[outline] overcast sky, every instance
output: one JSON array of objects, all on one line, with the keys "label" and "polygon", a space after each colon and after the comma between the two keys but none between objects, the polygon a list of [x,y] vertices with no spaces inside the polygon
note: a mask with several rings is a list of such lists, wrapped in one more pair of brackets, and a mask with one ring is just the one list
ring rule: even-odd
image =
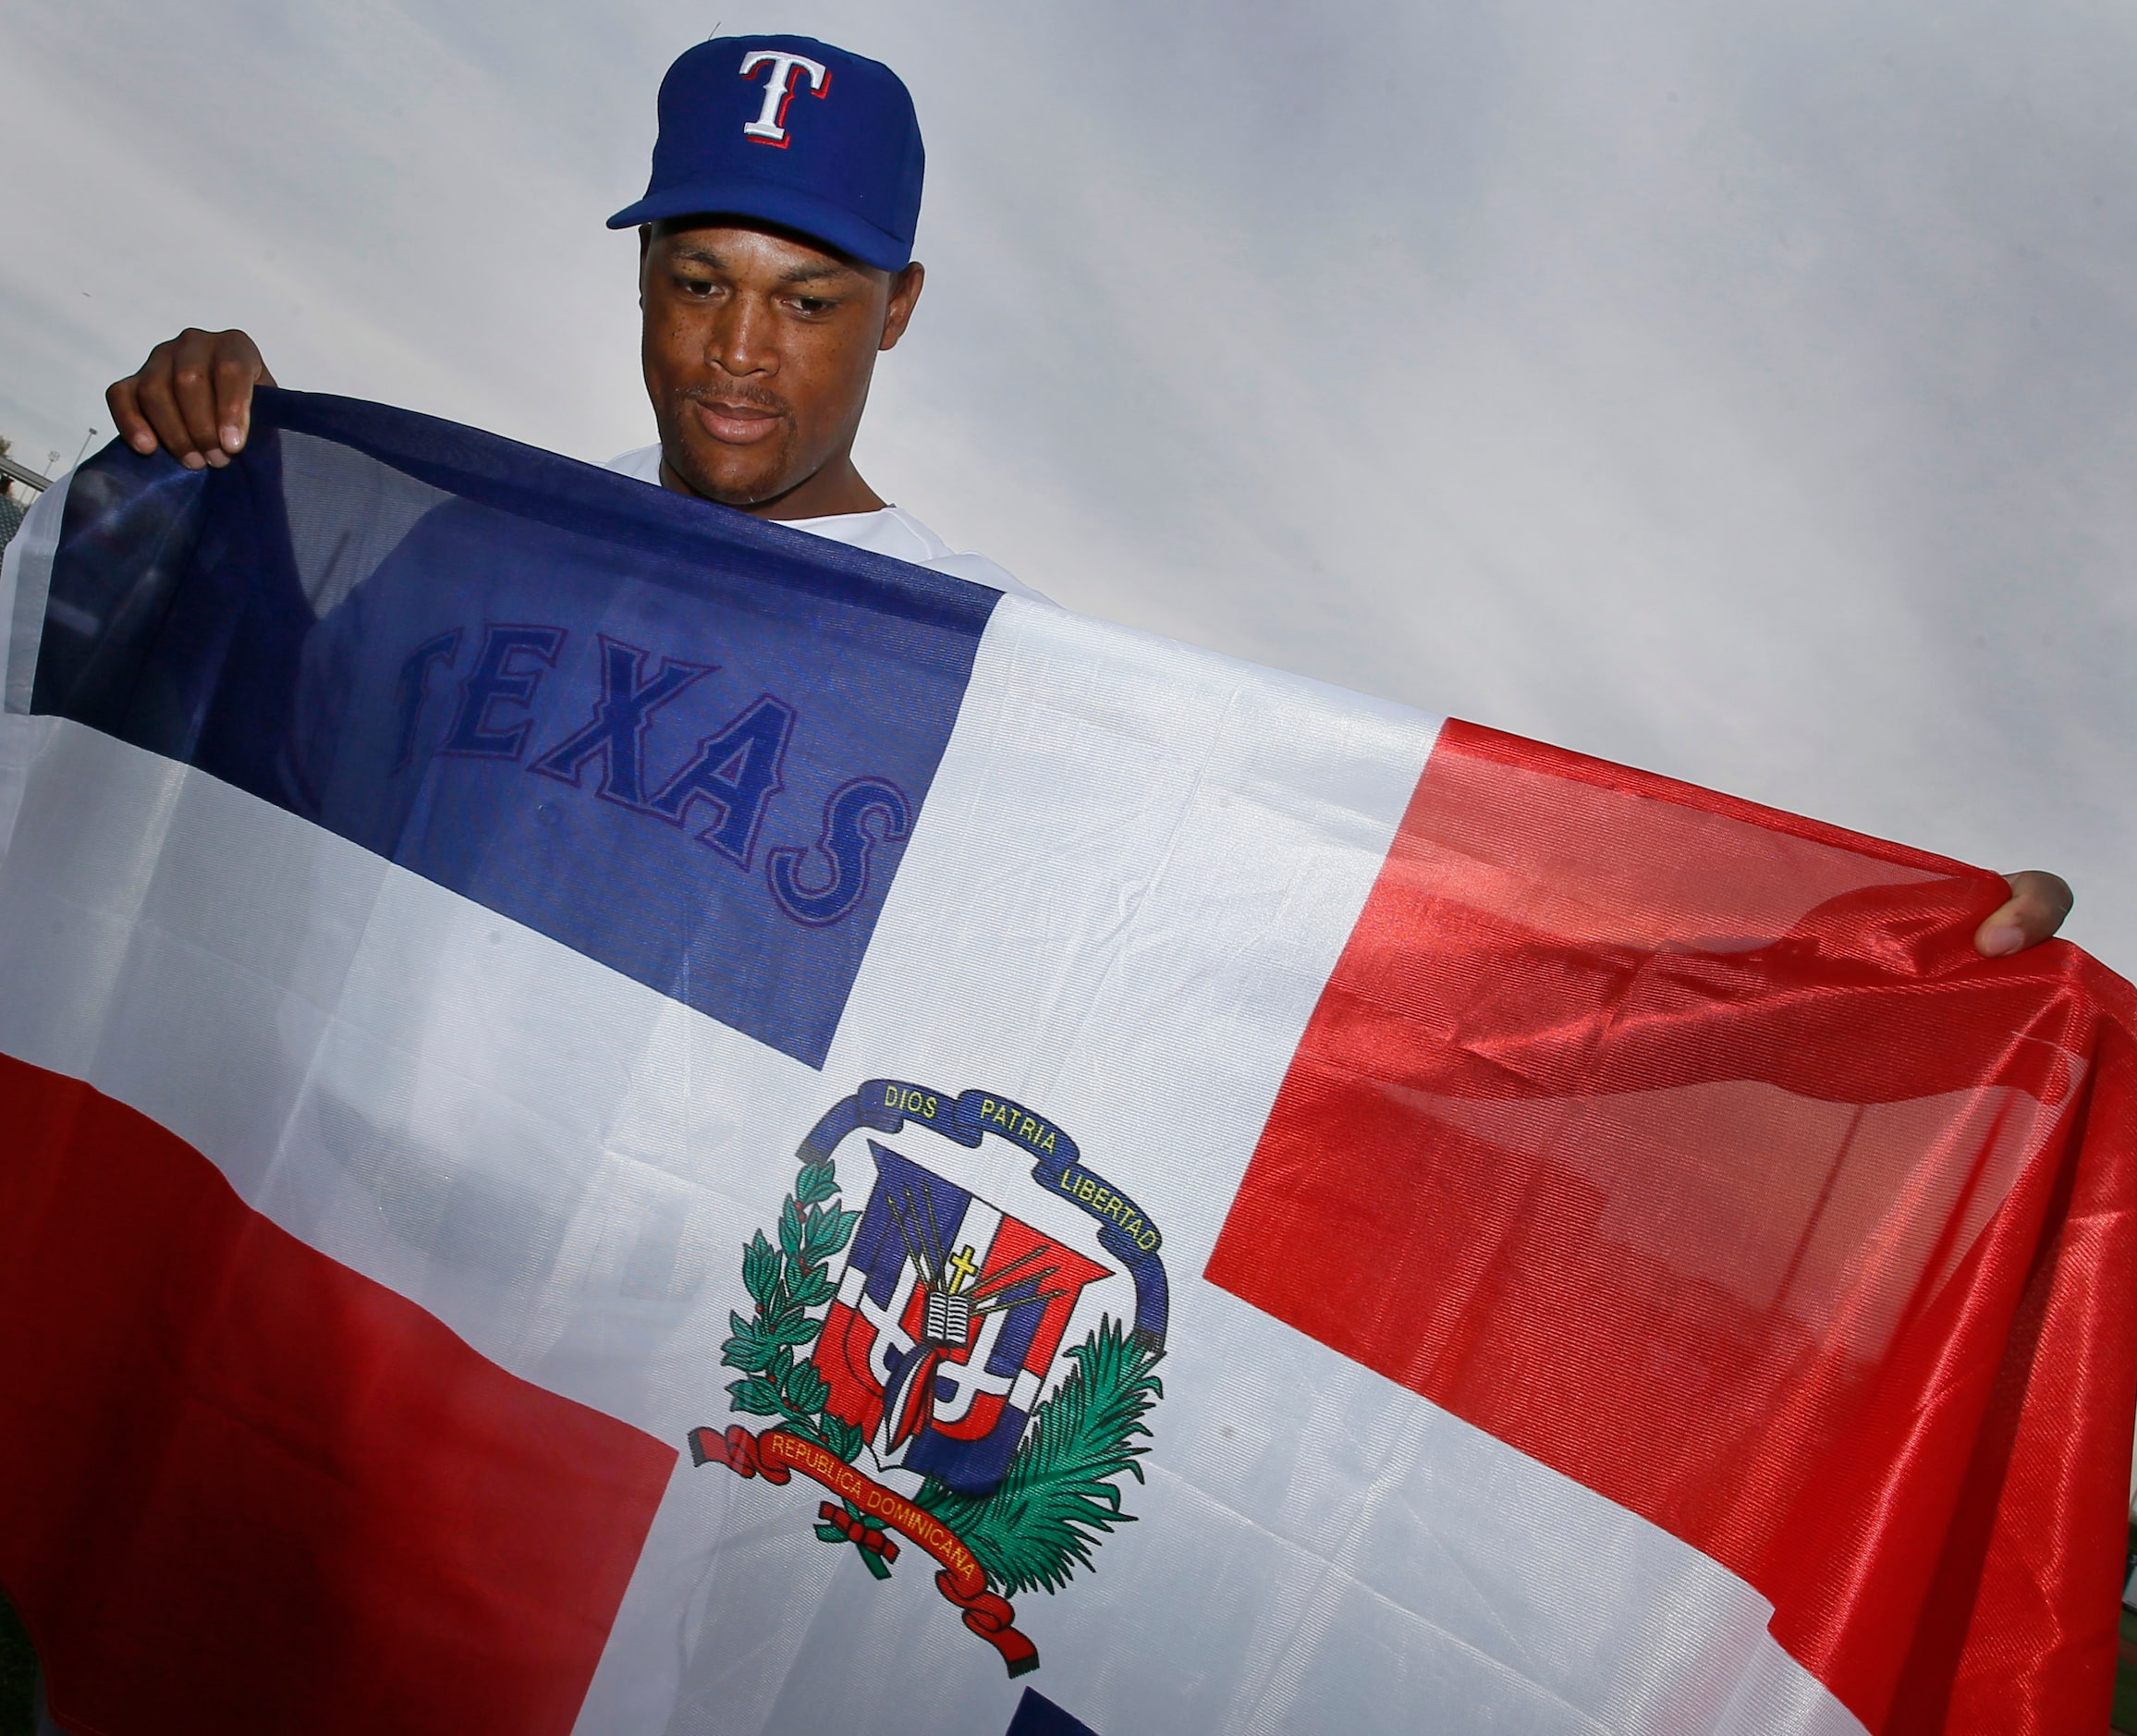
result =
[{"label": "overcast sky", "polygon": [[677,52],[714,31],[800,30],[889,61],[915,90],[931,155],[920,251],[932,274],[912,335],[882,368],[860,461],[879,491],[1072,606],[1998,866],[2054,866],[2080,888],[2072,936],[2137,971],[2137,886],[2131,882],[2137,340],[2137,14],[2125,5],[1955,0],[1409,1],[1405,4],[611,4],[0,0],[0,428],[31,464],[109,435],[101,388],[182,324],[246,325],[286,385],[385,398],[595,459],[653,438],[636,368],[632,240],[601,223],[642,189],[658,76]]}]

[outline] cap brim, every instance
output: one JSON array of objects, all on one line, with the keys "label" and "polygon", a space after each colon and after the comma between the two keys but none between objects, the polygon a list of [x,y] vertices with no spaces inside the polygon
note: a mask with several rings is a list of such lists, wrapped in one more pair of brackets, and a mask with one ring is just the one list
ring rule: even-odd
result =
[{"label": "cap brim", "polygon": [[735,215],[753,218],[800,232],[880,270],[898,271],[911,262],[910,245],[845,210],[805,192],[770,181],[724,178],[659,189],[608,218],[606,226],[614,230],[685,215]]}]

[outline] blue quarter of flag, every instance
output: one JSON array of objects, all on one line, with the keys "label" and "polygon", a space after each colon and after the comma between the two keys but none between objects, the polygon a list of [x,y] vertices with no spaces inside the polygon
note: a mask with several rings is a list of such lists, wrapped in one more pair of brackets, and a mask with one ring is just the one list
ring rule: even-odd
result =
[{"label": "blue quarter of flag", "polygon": [[996,592],[787,529],[454,424],[352,400],[263,390],[247,452],[228,468],[198,473],[111,446],[82,468],[70,489],[39,653],[32,704],[223,778],[803,1061],[820,1067],[955,721]]}]

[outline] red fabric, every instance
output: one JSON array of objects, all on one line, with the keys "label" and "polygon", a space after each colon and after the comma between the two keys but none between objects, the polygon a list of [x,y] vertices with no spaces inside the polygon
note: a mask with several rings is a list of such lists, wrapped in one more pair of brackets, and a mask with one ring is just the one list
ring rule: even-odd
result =
[{"label": "red fabric", "polygon": [[55,1715],[77,1730],[123,1735],[569,1731],[676,1456],[673,1449],[625,1424],[503,1372],[414,1304],[309,1248],[250,1210],[201,1155],[142,1116],[80,1083],[0,1056],[0,1576],[37,1644]]},{"label": "red fabric", "polygon": [[1385,868],[1312,1021],[1206,1273],[1213,1281],[1694,1544],[1774,1602],[1773,1634],[1874,1731],[2059,1732],[2105,1728],[2111,1685],[2137,1359],[2137,1169],[2131,986],[2063,942],[1994,962],[1972,952],[1972,929],[2007,894],[1996,875],[1533,743],[1450,723],[1435,750]]}]

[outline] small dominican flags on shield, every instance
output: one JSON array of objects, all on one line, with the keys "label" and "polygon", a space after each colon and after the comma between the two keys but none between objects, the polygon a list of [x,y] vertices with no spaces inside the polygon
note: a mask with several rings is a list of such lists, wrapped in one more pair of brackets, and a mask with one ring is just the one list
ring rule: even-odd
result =
[{"label": "small dominican flags on shield", "polygon": [[898,1153],[870,1139],[877,1174],[813,1359],[831,1389],[825,1409],[861,1430],[879,1462],[933,1477],[961,1493],[984,1494],[1000,1483],[1044,1387],[1083,1287],[1109,1276],[1107,1269]]}]

